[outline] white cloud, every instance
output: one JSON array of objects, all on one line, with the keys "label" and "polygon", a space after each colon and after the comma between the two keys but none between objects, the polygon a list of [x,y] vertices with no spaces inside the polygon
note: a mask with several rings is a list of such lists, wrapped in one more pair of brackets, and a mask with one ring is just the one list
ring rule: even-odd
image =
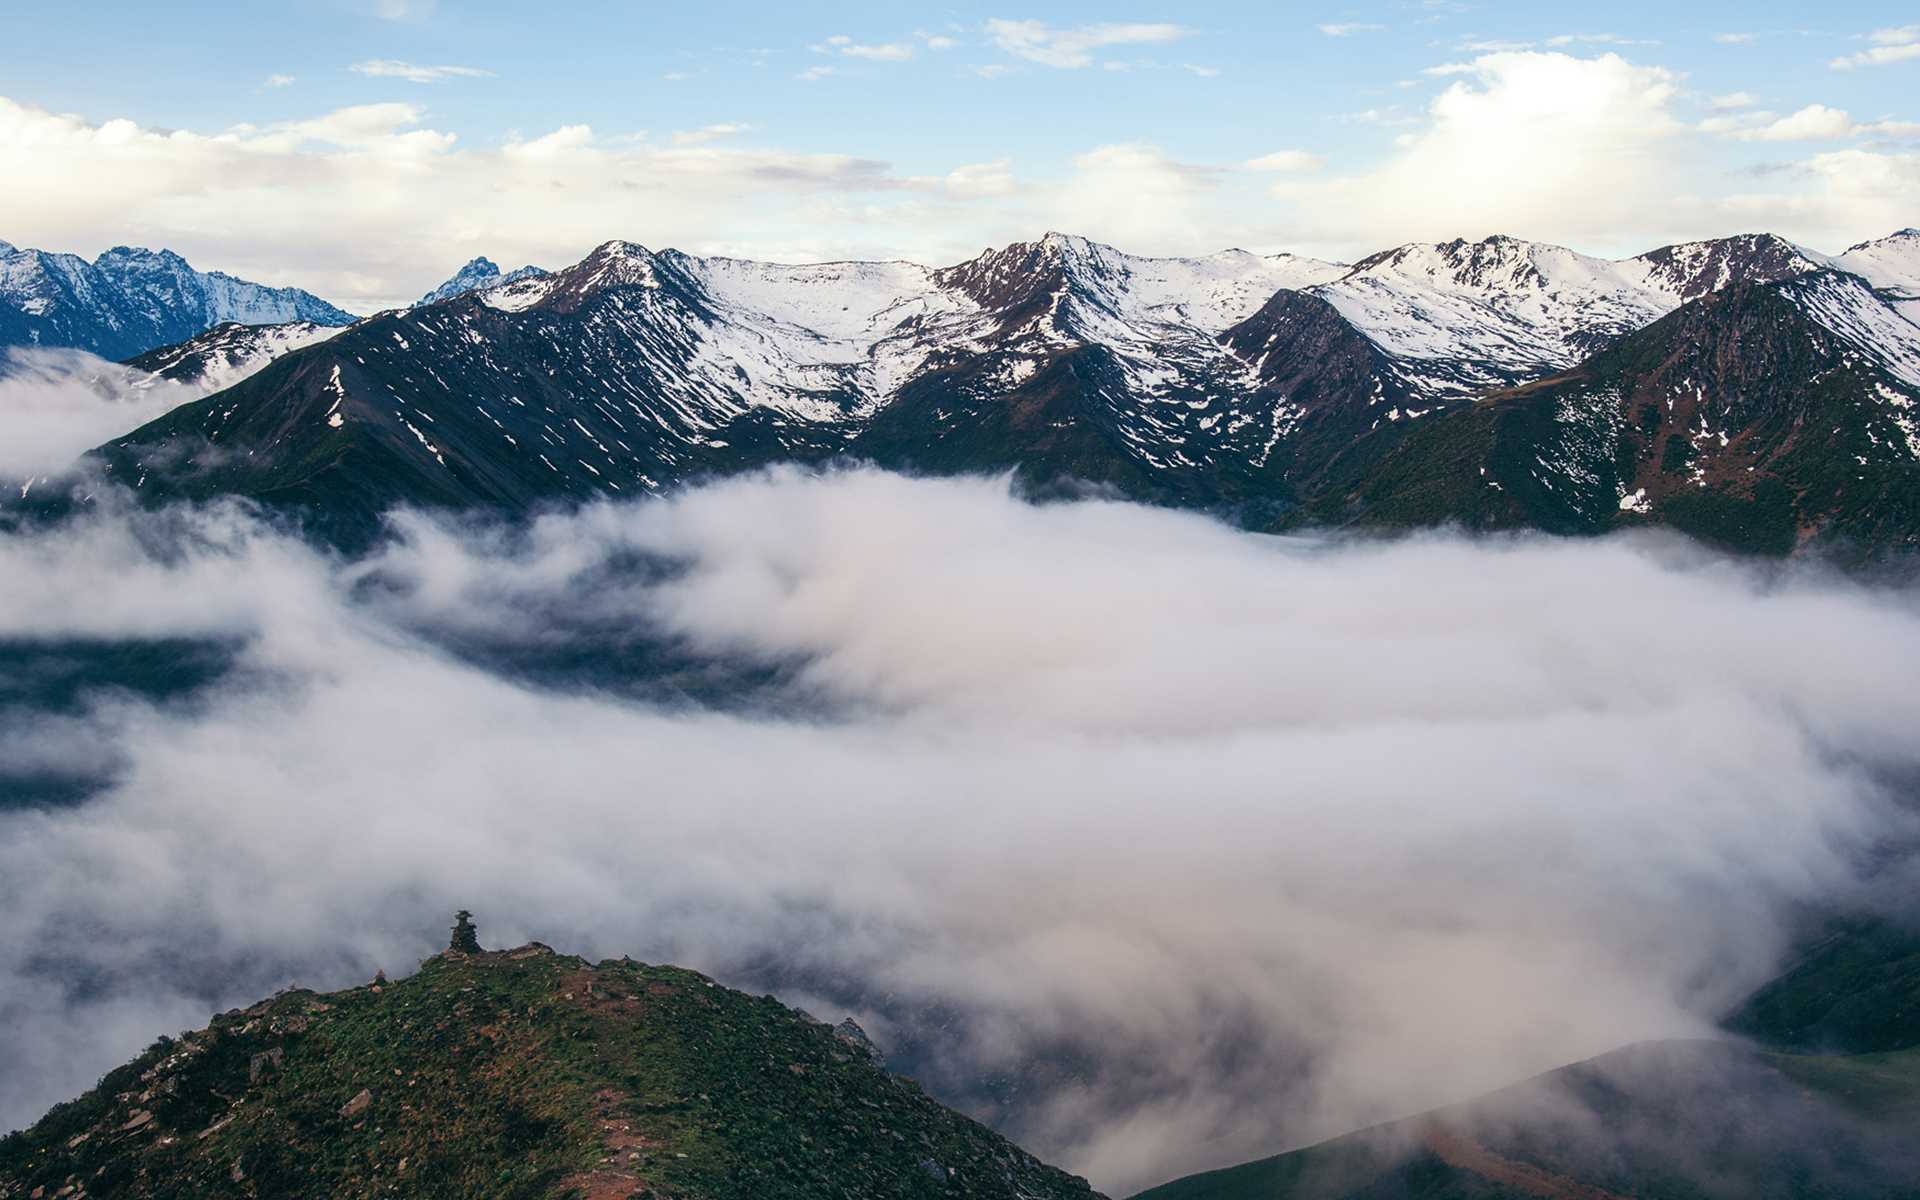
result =
[{"label": "white cloud", "polygon": [[296,77],[289,74],[271,74],[264,81],[265,86],[276,88],[281,88],[289,86],[296,82]]},{"label": "white cloud", "polygon": [[1074,157],[1072,176],[1046,198],[1047,226],[1076,231],[1096,239],[1158,253],[1189,249],[1183,230],[1192,228],[1197,210],[1207,206],[1219,180],[1219,171],[1177,161],[1157,147],[1140,142],[1105,145]]},{"label": "white cloud", "polygon": [[1843,138],[1853,133],[1855,125],[1845,111],[1818,104],[1812,104],[1758,128],[1744,131],[1737,135],[1746,140],[1783,141]]},{"label": "white cloud", "polygon": [[1711,97],[1710,106],[1717,111],[1728,111],[1752,107],[1758,103],[1758,97],[1749,92],[1740,91]]},{"label": "white cloud", "polygon": [[[1732,136],[1741,140],[1779,142],[1825,140],[1836,140],[1859,136],[1879,136],[1901,138],[1920,136],[1920,123],[1887,120],[1865,123],[1855,122],[1846,111],[1819,104],[1812,104],[1786,116],[1760,123],[1741,123],[1726,128]],[[1754,113],[1749,118],[1767,118],[1770,114]],[[1710,131],[1722,128],[1707,122]]]},{"label": "white cloud", "polygon": [[1631,38],[1609,33],[1598,33],[1594,34],[1566,34],[1547,38],[1547,45],[1558,47],[1580,44],[1612,45],[1621,46],[1656,46],[1661,43],[1656,40]]},{"label": "white cloud", "polygon": [[1773,190],[1737,192],[1717,199],[1710,208],[1720,222],[1744,227],[1777,229],[1806,244],[1836,247],[1913,224],[1913,197],[1920,194],[1920,153],[1850,148],[1819,153],[1763,177],[1776,183]]},{"label": "white cloud", "polygon": [[[1676,141],[1685,128],[1670,110],[1681,89],[1678,75],[1657,67],[1642,67],[1610,53],[1592,59],[1545,52],[1506,52],[1443,68],[1453,78],[1384,163],[1360,173],[1321,182],[1275,184],[1275,196],[1292,201],[1315,227],[1360,238],[1362,231],[1396,229],[1395,241],[1505,233],[1610,246],[1645,239],[1650,213],[1662,210],[1685,171],[1686,155]],[[1391,111],[1362,114],[1384,122],[1399,118]]]},{"label": "white cloud", "polygon": [[835,68],[828,66],[813,66],[796,73],[795,78],[802,81],[812,82],[829,77],[835,74]]},{"label": "white cloud", "polygon": [[376,77],[400,78],[418,84],[429,84],[460,77],[491,77],[493,72],[477,68],[449,65],[420,65],[397,60],[381,60],[357,61],[349,69],[360,74]]},{"label": "white cloud", "polygon": [[906,61],[913,57],[913,47],[905,43],[886,43],[882,44],[851,44],[840,46],[838,52],[845,56],[877,61]]},{"label": "white cloud", "polygon": [[925,45],[929,50],[940,51],[949,50],[959,47],[961,43],[955,38],[943,35],[921,35]]},{"label": "white cloud", "polygon": [[1920,24],[1880,29],[1868,35],[1867,39],[1875,44],[1868,49],[1854,54],[1833,59],[1829,64],[1832,68],[1844,70],[1862,66],[1880,66],[1920,58]]},{"label": "white cloud", "polygon": [[1750,32],[1724,32],[1714,35],[1713,40],[1719,44],[1732,45],[1740,45],[1749,44],[1757,40],[1758,35]]},{"label": "white cloud", "polygon": [[674,132],[670,137],[674,146],[693,146],[702,145],[723,138],[750,131],[754,127],[745,123],[730,122],[711,124],[696,130]]},{"label": "white cloud", "polygon": [[834,35],[808,47],[813,53],[836,55],[873,61],[886,61],[893,62],[910,60],[914,55],[913,45],[903,42],[861,43],[846,35]]},{"label": "white cloud", "polygon": [[1284,150],[1270,153],[1248,160],[1243,164],[1246,168],[1257,171],[1278,172],[1295,172],[1317,170],[1325,163],[1321,156],[1302,150]]},{"label": "white cloud", "polygon": [[1081,68],[1092,64],[1095,50],[1106,46],[1164,43],[1190,36],[1192,31],[1177,25],[1165,23],[1106,23],[1067,28],[1055,28],[1035,20],[1011,20],[995,18],[987,21],[985,31],[999,49],[1020,58],[1055,68]]},{"label": "white cloud", "polygon": [[1195,75],[1202,78],[1216,78],[1222,73],[1218,68],[1188,63],[1182,63],[1182,68]]},{"label": "white cloud", "polygon": [[1316,26],[1317,30],[1326,36],[1335,37],[1345,37],[1360,33],[1383,31],[1387,28],[1384,24],[1361,22],[1348,22],[1344,23],[1323,23]]},{"label": "white cloud", "polygon": [[1011,195],[1017,188],[1017,182],[1012,170],[1011,160],[1003,158],[988,162],[962,165],[949,172],[942,182],[945,190],[954,195],[968,197],[989,197]]}]

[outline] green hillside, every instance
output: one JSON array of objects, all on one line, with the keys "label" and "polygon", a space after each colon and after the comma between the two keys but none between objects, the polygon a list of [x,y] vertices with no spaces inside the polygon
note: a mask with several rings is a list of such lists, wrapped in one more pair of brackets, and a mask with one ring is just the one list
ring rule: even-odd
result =
[{"label": "green hillside", "polygon": [[325,994],[297,990],[216,1018],[208,1028],[156,1045],[26,1131],[0,1141],[0,1197],[577,1197],[588,1200],[657,1196],[688,1200],[969,1196],[1044,1199],[1094,1196],[1086,1182],[1044,1165],[993,1132],[933,1102],[910,1081],[885,1071],[858,1037],[836,1031],[776,1002],[729,990],[692,971],[620,960],[592,964],[536,944],[504,952],[442,953],[409,978]]}]

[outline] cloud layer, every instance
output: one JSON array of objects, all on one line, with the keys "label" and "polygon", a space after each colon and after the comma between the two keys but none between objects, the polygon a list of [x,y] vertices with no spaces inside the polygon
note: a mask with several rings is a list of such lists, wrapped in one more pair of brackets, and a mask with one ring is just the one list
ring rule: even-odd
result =
[{"label": "cloud layer", "polygon": [[27,478],[64,471],[80,454],[201,395],[196,389],[171,383],[79,351],[17,347],[0,350],[0,479],[12,480],[17,487]]},{"label": "cloud layer", "polygon": [[[55,537],[0,537],[0,640],[70,649],[91,639],[216,638],[241,649],[223,681],[166,704],[109,692],[0,743],[0,766],[51,747],[111,759],[115,781],[87,804],[0,816],[0,1125],[26,1120],[156,1034],[291,982],[327,987],[412,967],[456,905],[475,908],[493,945],[534,937],[588,953],[683,961],[831,1014],[852,1009],[930,1084],[1115,1192],[1454,1098],[1639,1038],[1696,1033],[1772,969],[1793,905],[1849,891],[1860,852],[1902,825],[1880,773],[1913,768],[1920,619],[1913,595],[1741,568],[1663,541],[1419,540],[1350,546],[1254,537],[1190,516],[1102,502],[1027,506],[994,480],[924,481],[856,472],[740,479],[646,505],[596,507],[513,534],[400,517],[400,540],[375,560],[344,564],[267,531],[236,509],[96,517]],[[559,672],[537,687],[480,664],[502,647],[552,663],[620,662],[685,698],[703,662],[753,682],[740,703],[642,702],[606,671]]]}]

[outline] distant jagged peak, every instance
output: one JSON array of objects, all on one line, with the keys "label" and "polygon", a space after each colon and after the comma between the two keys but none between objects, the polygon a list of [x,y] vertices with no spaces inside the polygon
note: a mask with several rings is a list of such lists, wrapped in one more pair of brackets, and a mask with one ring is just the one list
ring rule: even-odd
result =
[{"label": "distant jagged peak", "polygon": [[135,264],[158,263],[190,270],[192,269],[184,258],[170,249],[164,248],[157,249],[119,244],[104,251],[94,259],[94,266],[105,268],[120,264]]},{"label": "distant jagged peak", "polygon": [[495,262],[486,256],[477,256],[444,282],[421,297],[413,307],[418,307],[459,297],[470,292],[503,286],[523,279],[544,276],[548,272],[536,266],[528,265],[511,272],[503,272]]}]

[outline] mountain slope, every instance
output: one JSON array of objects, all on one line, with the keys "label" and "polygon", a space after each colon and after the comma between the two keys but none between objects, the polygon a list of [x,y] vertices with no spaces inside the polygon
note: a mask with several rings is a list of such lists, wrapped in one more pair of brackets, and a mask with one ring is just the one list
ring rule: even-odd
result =
[{"label": "mountain slope", "polygon": [[1883,238],[1858,244],[1850,248],[1834,260],[1834,266],[1866,278],[1878,288],[1907,300],[1920,299],[1920,229],[1908,228]]},{"label": "mountain slope", "polygon": [[1856,1199],[1910,1197],[1920,1172],[1920,1144],[1910,1134],[1920,1115],[1920,1053],[1821,1058],[1757,1052],[1724,1042],[1668,1042],[1637,1045],[1544,1075],[1484,1097],[1275,1157],[1179,1179],[1140,1194],[1135,1200],[1347,1200],[1610,1200],[1724,1197],[1779,1200],[1816,1196]]},{"label": "mountain slope", "polygon": [[129,359],[126,365],[176,383],[191,385],[208,394],[225,389],[258,372],[280,356],[336,336],[344,326],[321,324],[310,321],[294,321],[277,324],[255,325],[226,322],[179,343],[158,348]]},{"label": "mountain slope", "polygon": [[1823,270],[1771,284],[1741,284],[1710,294],[1599,353],[1577,368],[1460,408],[1410,436],[1360,482],[1320,504],[1315,515],[1326,522],[1402,527],[1456,521],[1478,528],[1534,528],[1584,534],[1656,521],[1738,549],[1778,553],[1812,542],[1886,550],[1920,546],[1920,331],[1859,276]]},{"label": "mountain slope", "polygon": [[1029,1200],[1094,1196],[1084,1181],[1043,1165],[1000,1137],[928,1099],[910,1080],[887,1073],[852,1026],[836,1031],[774,1001],[724,989],[694,972],[621,960],[594,964],[535,945],[499,953],[444,952],[411,977],[326,995],[296,990],[218,1017],[206,1030],[163,1041],[30,1129],[0,1141],[0,1198],[79,1194],[139,1197],[318,1196],[681,1198],[977,1196]]},{"label": "mountain slope", "polygon": [[29,345],[83,349],[109,359],[126,359],[186,339],[227,321],[253,325],[302,321],[334,326],[350,324],[356,318],[306,292],[290,288],[273,288],[240,280],[220,272],[199,272],[174,253],[119,246],[107,251],[90,263],[76,256],[19,248],[0,242],[0,345]]},{"label": "mountain slope", "polygon": [[1826,266],[1824,261],[1776,237],[1750,235],[1667,247],[1619,262],[1585,256],[1561,247],[1495,235],[1480,241],[1402,246],[1359,261],[1342,279],[1313,289],[1399,365],[1402,373],[1429,402],[1514,384],[1568,367],[1620,336],[1644,326],[1687,301],[1735,283],[1772,282]]},{"label": "mountain slope", "polygon": [[1773,1046],[1799,1052],[1857,1054],[1920,1050],[1920,925],[1877,917],[1853,917],[1837,920],[1783,974],[1756,992],[1725,1023],[1728,1029]]}]

